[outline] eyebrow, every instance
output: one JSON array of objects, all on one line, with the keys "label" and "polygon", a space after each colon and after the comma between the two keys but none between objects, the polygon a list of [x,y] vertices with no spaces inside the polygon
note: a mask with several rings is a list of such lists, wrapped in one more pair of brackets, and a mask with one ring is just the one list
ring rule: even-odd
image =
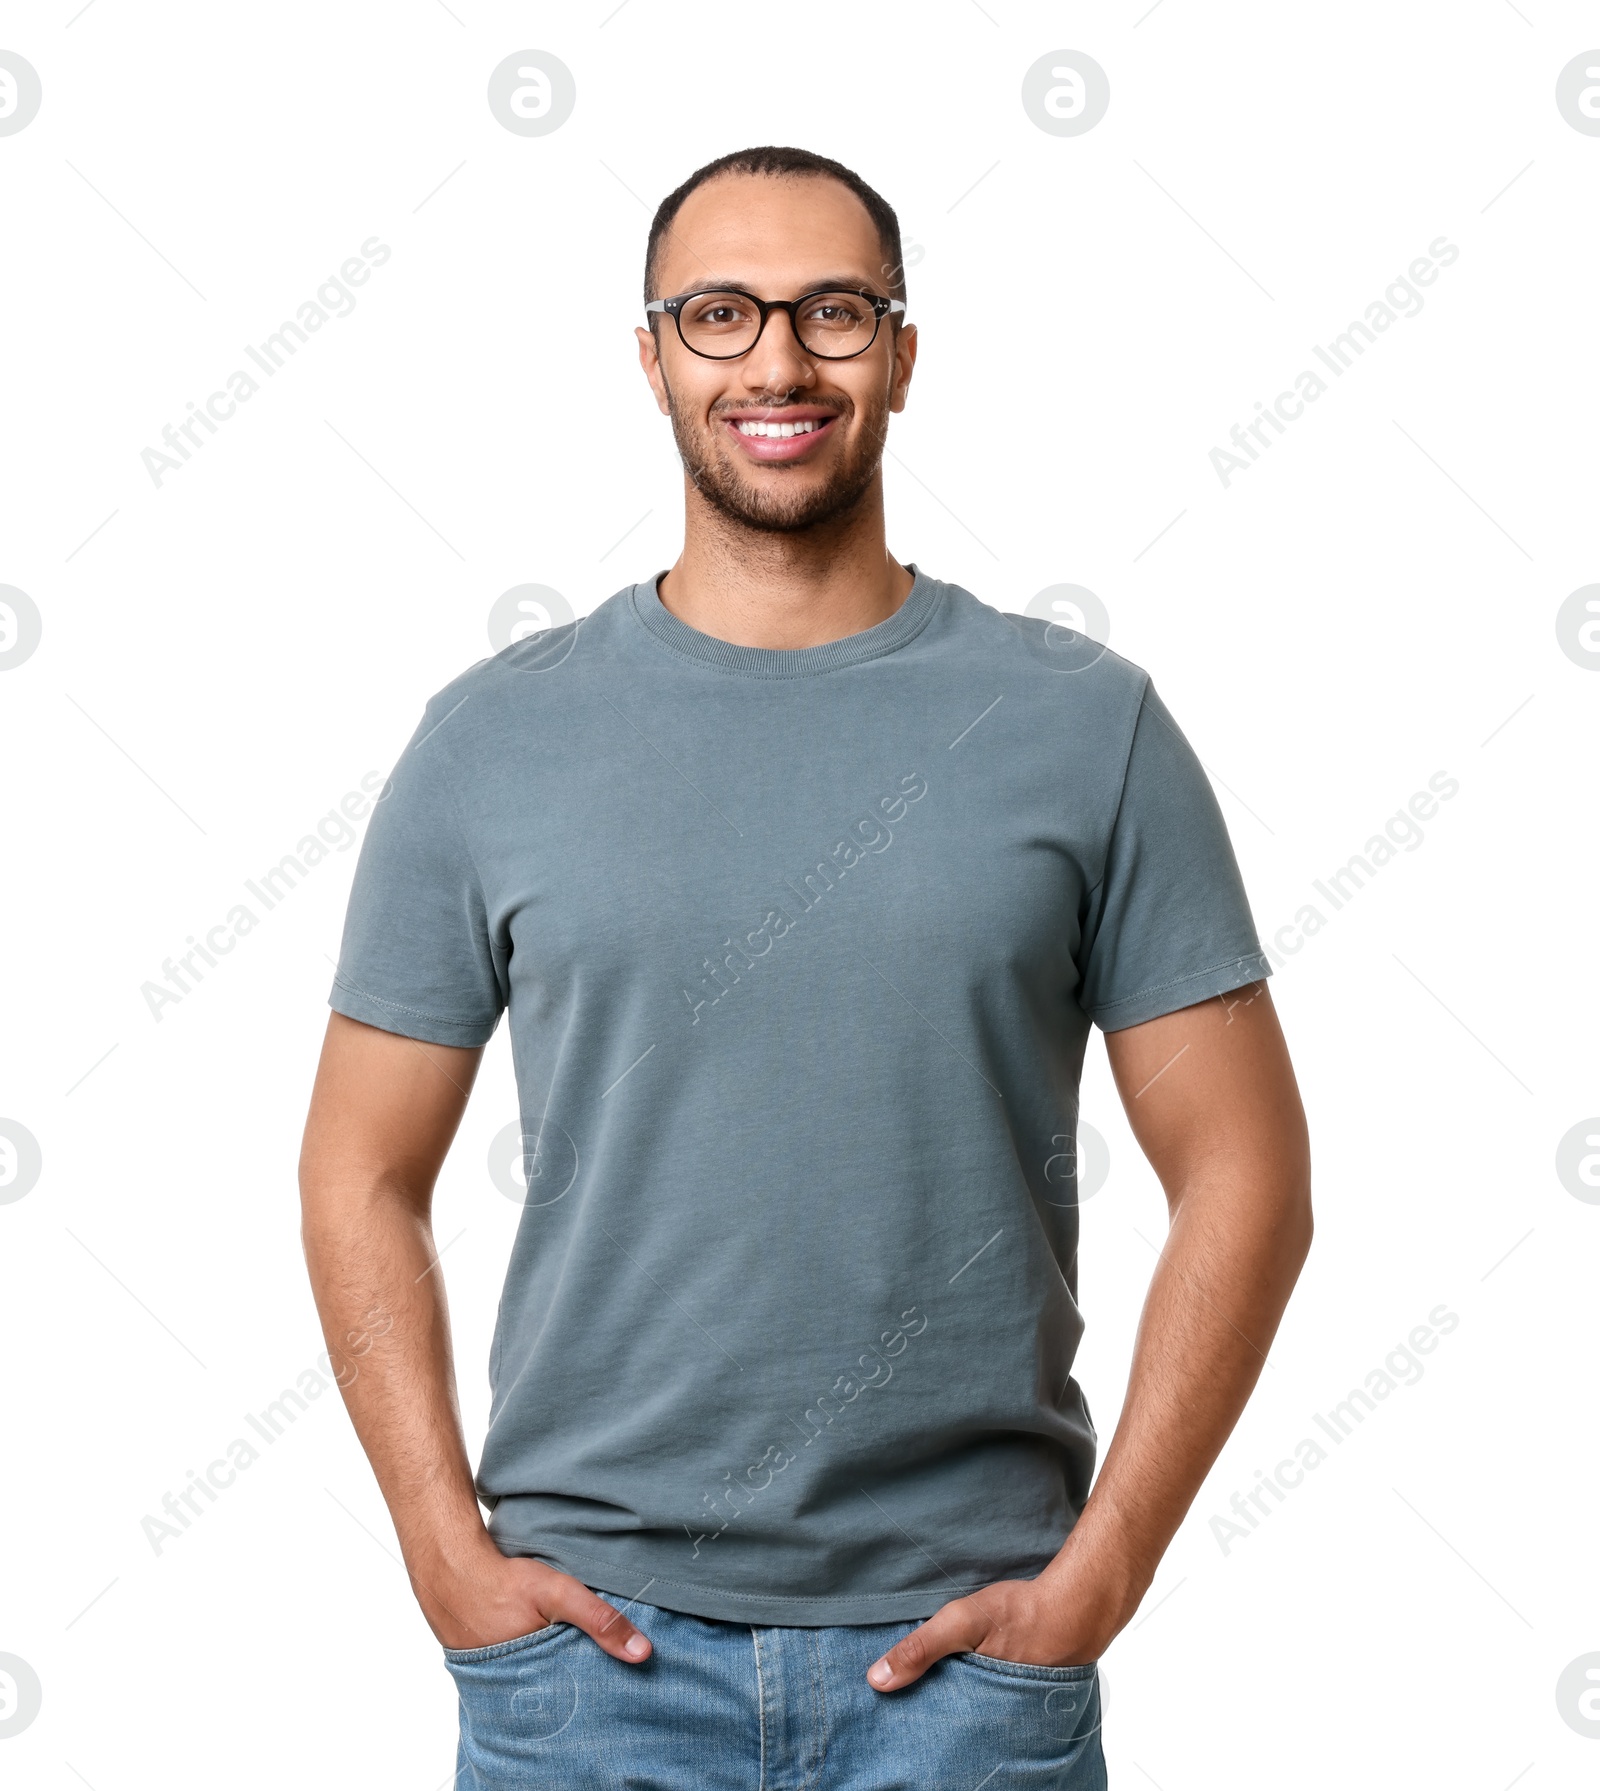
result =
[{"label": "eyebrow", "polygon": [[[831,274],[822,276],[808,282],[797,296],[820,291],[835,290],[855,292],[877,291],[873,281],[864,281],[855,276]],[[738,278],[718,278],[709,276],[684,289],[678,294],[668,293],[663,296],[681,296],[687,293],[714,290],[736,290],[754,292],[754,288]]]}]

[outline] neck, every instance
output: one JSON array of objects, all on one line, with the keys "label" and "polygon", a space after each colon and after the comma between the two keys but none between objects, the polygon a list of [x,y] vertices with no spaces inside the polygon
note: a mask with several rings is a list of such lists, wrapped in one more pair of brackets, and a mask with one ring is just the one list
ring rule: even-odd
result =
[{"label": "neck", "polygon": [[711,505],[691,481],[686,480],[686,526],[683,553],[657,586],[663,605],[681,621],[703,633],[737,645],[786,649],[819,645],[869,629],[896,612],[912,590],[913,575],[887,551],[880,472],[849,513],[807,530],[787,533],[751,529]]}]

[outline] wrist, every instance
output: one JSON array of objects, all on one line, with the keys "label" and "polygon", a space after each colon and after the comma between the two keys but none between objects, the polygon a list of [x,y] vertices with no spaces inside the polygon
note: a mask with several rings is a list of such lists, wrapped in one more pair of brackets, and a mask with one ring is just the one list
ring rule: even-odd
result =
[{"label": "wrist", "polygon": [[401,1546],[408,1572],[417,1584],[458,1582],[464,1578],[476,1578],[505,1559],[485,1525],[474,1511],[465,1521],[406,1539]]},{"label": "wrist", "polygon": [[1087,1534],[1080,1523],[1039,1578],[1042,1585],[1066,1606],[1085,1615],[1110,1640],[1133,1617],[1153,1579],[1157,1560],[1148,1560],[1122,1538]]},{"label": "wrist", "polygon": [[514,1565],[499,1549],[481,1523],[476,1533],[465,1531],[431,1535],[419,1546],[405,1550],[405,1561],[414,1597],[428,1625],[445,1647],[471,1647],[519,1633],[532,1626],[524,1611],[526,1600],[508,1572]]}]

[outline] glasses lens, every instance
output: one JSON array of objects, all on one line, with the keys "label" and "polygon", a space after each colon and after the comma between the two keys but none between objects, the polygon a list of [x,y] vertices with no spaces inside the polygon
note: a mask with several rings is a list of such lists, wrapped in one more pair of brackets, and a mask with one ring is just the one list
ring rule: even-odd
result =
[{"label": "glasses lens", "polygon": [[755,341],[759,331],[760,313],[748,297],[736,292],[713,291],[696,294],[685,302],[679,312],[679,326],[685,342],[698,353],[714,357],[735,356],[747,350]]},{"label": "glasses lens", "polygon": [[802,345],[810,352],[825,358],[845,358],[862,352],[873,340],[879,323],[871,300],[852,291],[831,291],[810,295],[799,309],[797,333]]}]

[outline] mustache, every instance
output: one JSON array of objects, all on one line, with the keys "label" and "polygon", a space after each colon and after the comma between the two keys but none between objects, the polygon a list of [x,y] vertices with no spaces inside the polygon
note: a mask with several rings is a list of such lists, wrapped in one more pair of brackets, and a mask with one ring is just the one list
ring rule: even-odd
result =
[{"label": "mustache", "polygon": [[759,398],[743,401],[719,400],[713,403],[708,413],[711,417],[736,416],[755,410],[777,411],[792,408],[805,408],[815,410],[826,410],[841,417],[852,407],[847,400],[827,398],[781,396],[766,399]]}]

